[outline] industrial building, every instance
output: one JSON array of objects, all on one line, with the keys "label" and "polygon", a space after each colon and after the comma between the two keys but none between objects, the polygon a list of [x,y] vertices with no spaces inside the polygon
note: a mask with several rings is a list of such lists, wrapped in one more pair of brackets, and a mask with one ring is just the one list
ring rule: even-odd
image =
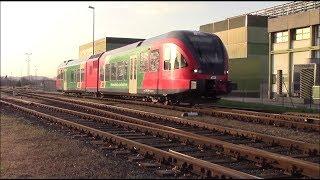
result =
[{"label": "industrial building", "polygon": [[320,39],[320,15],[320,2],[316,1],[295,1],[235,17],[229,18],[223,21],[216,22],[200,26],[200,31],[213,33],[219,36],[226,46],[229,55],[230,77],[231,81],[237,84],[238,88],[233,92],[246,92],[244,93],[256,92],[264,97],[275,98],[283,96],[300,98],[305,99],[319,99],[319,76],[319,67],[320,49],[319,45]]},{"label": "industrial building", "polygon": [[245,91],[250,96],[259,96],[261,83],[267,83],[268,51],[268,35],[267,28],[268,18],[264,16],[250,15],[243,15],[241,16],[233,17],[225,20],[200,26],[200,31],[211,33],[215,34],[220,37],[226,47],[229,58],[229,73],[231,81],[237,85],[237,88],[233,90],[233,93],[237,92],[241,93]]},{"label": "industrial building", "polygon": [[298,97],[306,99],[311,99],[312,93],[314,99],[319,99],[320,77],[319,70],[320,66],[320,8],[319,8],[288,15],[269,19],[268,23],[269,41],[270,48],[269,57],[269,96],[270,98],[283,95],[290,97]]},{"label": "industrial building", "polygon": [[[94,54],[98,54],[103,52],[115,49],[130,44],[140,41],[143,41],[144,39],[125,38],[113,37],[106,37],[94,41]],[[93,43],[91,42],[79,46],[79,59],[83,59],[88,57],[92,55],[93,47]]]}]

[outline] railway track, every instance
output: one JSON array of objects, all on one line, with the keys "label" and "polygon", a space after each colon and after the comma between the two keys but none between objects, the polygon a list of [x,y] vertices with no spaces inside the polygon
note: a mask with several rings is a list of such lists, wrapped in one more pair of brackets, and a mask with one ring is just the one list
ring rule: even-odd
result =
[{"label": "railway track", "polygon": [[[196,110],[200,109],[211,110],[225,111],[232,112],[237,112],[245,114],[261,116],[270,117],[285,120],[291,120],[299,122],[311,122],[315,121],[318,124],[320,124],[320,115],[318,114],[305,113],[291,112],[287,112],[283,114],[279,114],[270,112],[257,111],[253,109],[245,109],[231,108],[223,106],[212,105],[208,104],[210,105],[204,105],[194,106],[197,108],[191,108]],[[133,104],[149,106],[169,109],[184,110],[183,108],[187,108],[187,110],[190,110],[190,108],[183,106],[173,106],[153,103],[127,99],[111,98],[99,98],[91,96],[93,95],[88,96],[84,95],[81,97],[85,97],[85,98],[98,100],[101,99],[109,101],[113,101],[123,103],[129,103]],[[75,97],[73,94],[69,94],[56,92],[51,92],[37,91],[38,94],[42,94],[57,95]],[[3,90],[8,92],[12,92],[12,90]],[[25,91],[27,90],[22,90],[16,89],[19,91]],[[209,113],[203,112],[206,114],[211,114]]]},{"label": "railway track", "polygon": [[[104,100],[125,103],[154,107],[165,109],[169,109],[184,112],[197,112],[197,113],[211,116],[221,118],[225,118],[240,121],[257,123],[258,124],[262,124],[283,127],[283,128],[296,129],[308,132],[311,131],[320,132],[320,119],[313,117],[297,116],[293,115],[279,114],[266,113],[250,111],[232,109],[218,108],[213,109],[211,108],[195,108],[176,106],[171,106],[159,104],[154,104],[146,102],[125,100],[119,99],[103,98]],[[57,93],[43,93],[46,94],[53,95],[57,95]],[[89,97],[85,97],[89,99],[93,99],[97,100],[97,98]],[[58,95],[62,96],[64,95],[58,94]]]},{"label": "railway track", "polygon": [[[181,124],[167,123],[161,123],[157,118],[158,122],[151,124],[151,122],[140,121],[139,125],[144,125],[158,129],[177,132],[178,133],[186,135],[179,138],[188,138],[187,140],[194,143],[199,141],[197,145],[201,145],[205,147],[219,147],[224,155],[230,155],[238,161],[241,159],[245,159],[247,161],[253,161],[260,166],[265,168],[270,166],[274,168],[278,168],[292,175],[302,174],[308,176],[305,173],[314,171],[312,177],[320,176],[316,173],[320,170],[316,166],[319,161],[319,149],[318,149],[307,144],[302,144],[290,142],[291,144],[289,149],[283,145],[289,142],[281,141],[282,145],[272,149],[270,151],[279,150],[283,152],[287,152],[290,151],[295,158],[291,158],[286,156],[263,151],[255,148],[247,149],[245,143],[258,144],[262,142],[257,142],[244,138],[235,138],[231,135],[223,135],[227,133],[220,134],[216,132],[210,132],[209,130],[205,130],[198,127],[186,126],[181,126]],[[104,112],[102,114],[101,110],[95,110],[92,108],[77,106],[74,101],[67,106],[69,106],[79,110],[89,112],[92,114],[102,115],[105,117],[110,117],[110,113]],[[128,121],[132,123],[139,121],[136,119],[122,116],[120,119]],[[52,100],[54,105],[60,104],[64,106],[62,101]],[[217,135],[221,137],[227,142],[222,141],[217,138]],[[229,142],[236,142],[245,146],[240,146]],[[51,100],[41,97],[39,98],[48,102]],[[262,144],[267,145],[265,136]],[[275,142],[270,144],[269,147],[274,147]],[[190,137],[199,137],[196,139],[190,140]],[[269,177],[259,174],[254,174],[263,177]],[[304,160],[298,160],[297,158],[306,159]],[[276,176],[273,172],[271,177]],[[308,168],[312,169],[312,166],[316,169],[311,170]],[[269,170],[274,172],[275,169]],[[312,163],[313,160],[317,163]],[[276,142],[274,138],[272,141]],[[266,173],[270,176],[270,173]],[[283,176],[286,173],[282,173]],[[181,128],[185,130],[184,132]],[[205,134],[209,136],[204,136]]]}]

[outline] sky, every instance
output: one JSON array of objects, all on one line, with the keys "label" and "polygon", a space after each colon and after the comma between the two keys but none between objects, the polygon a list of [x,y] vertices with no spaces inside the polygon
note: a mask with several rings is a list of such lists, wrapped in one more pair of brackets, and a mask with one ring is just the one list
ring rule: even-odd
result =
[{"label": "sky", "polygon": [[1,1],[1,76],[27,76],[27,57],[26,53],[32,53],[30,56],[30,75],[35,75],[37,69],[37,76],[44,76],[52,78],[56,76],[56,70],[59,64],[65,60],[70,59],[78,59],[79,53],[79,46],[92,41],[92,23],[93,11],[87,7],[90,5],[95,7],[95,40],[105,37],[149,38],[174,30],[199,30],[200,25],[202,25],[226,19],[226,18],[251,12],[281,4],[287,3],[287,1],[185,1],[187,2],[180,1],[173,2],[165,1],[147,2],[121,1],[92,1],[88,2],[84,1],[69,1],[71,2],[61,1],[32,1],[28,2],[24,1],[8,2]]}]

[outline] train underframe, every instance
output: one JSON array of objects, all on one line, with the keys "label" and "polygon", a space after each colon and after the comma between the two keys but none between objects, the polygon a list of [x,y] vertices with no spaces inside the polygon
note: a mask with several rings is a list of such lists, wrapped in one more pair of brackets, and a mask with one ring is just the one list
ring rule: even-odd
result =
[{"label": "train underframe", "polygon": [[194,104],[198,104],[204,101],[208,101],[213,102],[220,98],[217,96],[230,93],[231,91],[230,81],[205,80],[198,80],[190,84],[190,88],[188,89],[173,90],[155,91],[157,93],[151,94],[147,94],[140,92],[136,94],[122,93],[99,91],[90,92],[79,90],[75,90],[63,91],[64,93],[73,94],[79,97],[83,95],[90,95],[99,98],[107,97],[128,99],[145,101],[148,102],[159,103],[169,105],[176,105],[182,103]]}]

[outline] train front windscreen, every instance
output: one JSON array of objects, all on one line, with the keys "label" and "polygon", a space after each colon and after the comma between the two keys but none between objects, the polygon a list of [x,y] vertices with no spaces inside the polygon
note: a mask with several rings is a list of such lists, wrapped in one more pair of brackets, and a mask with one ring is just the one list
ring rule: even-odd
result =
[{"label": "train front windscreen", "polygon": [[193,34],[188,36],[192,46],[195,52],[196,57],[195,58],[197,59],[202,73],[220,75],[224,73],[224,60],[225,58],[223,45],[220,39],[216,36],[209,35],[202,33],[198,33],[200,34]]}]

